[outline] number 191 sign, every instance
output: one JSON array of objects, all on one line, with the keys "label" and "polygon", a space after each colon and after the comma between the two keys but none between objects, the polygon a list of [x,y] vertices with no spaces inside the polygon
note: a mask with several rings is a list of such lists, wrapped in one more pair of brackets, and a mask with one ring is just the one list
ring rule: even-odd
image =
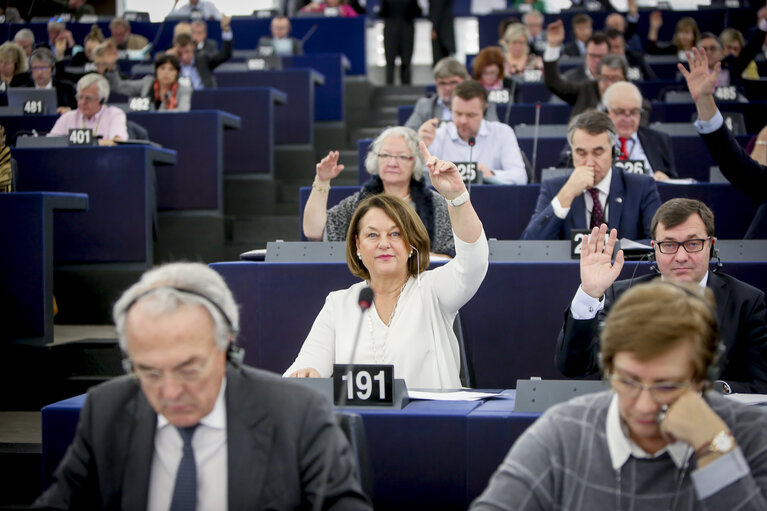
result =
[{"label": "number 191 sign", "polygon": [[393,404],[393,365],[357,365],[335,364],[333,371],[333,384],[335,404],[340,404],[339,398],[345,399],[347,405],[354,406],[377,406]]}]

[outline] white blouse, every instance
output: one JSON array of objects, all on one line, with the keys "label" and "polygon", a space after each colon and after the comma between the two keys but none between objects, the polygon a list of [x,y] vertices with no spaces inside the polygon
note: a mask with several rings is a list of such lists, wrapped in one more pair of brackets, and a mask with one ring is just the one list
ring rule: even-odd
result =
[{"label": "white blouse", "polygon": [[358,302],[360,290],[367,285],[363,281],[345,289],[330,293],[295,361],[285,372],[286,376],[299,369],[310,367],[316,369],[322,377],[331,377],[333,363],[394,364],[394,378],[403,378],[409,388],[460,388],[459,371],[460,367],[459,346],[452,327],[457,311],[471,299],[481,284],[487,271],[489,251],[484,231],[476,242],[468,244],[455,237],[456,257],[445,264],[421,274],[420,282],[412,275],[407,282],[399,298],[391,323],[388,327],[380,318],[373,303],[363,319],[355,360],[350,360],[360,312]]}]

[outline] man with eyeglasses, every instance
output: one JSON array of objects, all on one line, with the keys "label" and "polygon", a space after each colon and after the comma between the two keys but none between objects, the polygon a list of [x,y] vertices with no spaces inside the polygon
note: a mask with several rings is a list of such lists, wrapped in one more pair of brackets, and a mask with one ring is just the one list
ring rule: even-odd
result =
[{"label": "man with eyeglasses", "polygon": [[21,86],[28,87],[33,87],[37,89],[47,89],[52,88],[56,90],[57,102],[57,114],[63,114],[77,107],[77,102],[75,98],[75,88],[71,82],[54,78],[55,58],[49,49],[42,47],[33,50],[29,58],[29,66],[31,73],[30,81]]},{"label": "man with eyeglasses", "polygon": [[[572,47],[565,43],[561,48],[561,53],[567,56],[584,56],[584,65],[575,67],[565,72],[563,76],[566,80],[575,83],[594,78],[599,75],[599,63],[609,52],[609,45],[606,36],[603,32],[596,32],[592,33],[590,29],[589,34],[585,40],[583,52],[575,54],[572,49]],[[575,16],[572,21],[575,23]],[[589,23],[591,19],[589,16]]]},{"label": "man with eyeglasses", "polygon": [[623,81],[615,83],[608,87],[602,95],[602,105],[615,125],[618,134],[620,154],[616,163],[622,166],[627,171],[651,176],[657,181],[666,180],[677,175],[671,142],[671,138],[665,133],[640,125],[643,99],[640,91],[633,83]]},{"label": "man with eyeglasses", "polygon": [[[421,138],[428,136],[433,137],[440,124],[452,120],[451,101],[453,89],[465,80],[469,79],[466,67],[453,57],[446,57],[437,62],[433,71],[437,92],[431,96],[418,99],[415,105],[414,110],[404,125],[417,132]],[[486,118],[494,121],[498,120],[495,104],[489,103]]]},{"label": "man with eyeglasses", "polygon": [[[623,56],[607,54],[607,38],[602,34],[605,43],[599,47],[601,57],[597,58],[597,54],[587,54],[586,59],[592,77],[585,76],[583,81],[568,80],[559,73],[558,61],[565,34],[562,19],[549,24],[547,28],[547,37],[548,43],[543,56],[544,64],[544,83],[550,91],[568,104],[572,105],[571,118],[589,109],[596,108],[599,104],[603,93],[611,84],[627,80],[628,64]],[[591,52],[590,48],[587,44],[587,52]]]},{"label": "man with eyeglasses", "polygon": [[485,492],[473,503],[471,510],[544,510],[565,509],[569,511],[614,510],[767,510],[767,414],[709,391],[717,369],[719,335],[712,290],[701,291],[694,285],[658,281],[637,286],[621,296],[607,318],[601,336],[600,357],[611,389],[579,397],[551,408],[519,437],[491,479]]},{"label": "man with eyeglasses", "polygon": [[220,275],[205,265],[197,263],[173,263],[150,270],[118,300],[112,311],[128,374],[89,390],[73,443],[53,476],[55,480],[34,506],[49,509],[109,509],[186,510],[296,509],[303,508],[359,510],[371,509],[357,481],[354,456],[324,397],[309,389],[284,380],[277,375],[243,366],[233,343],[239,329],[239,312],[231,292]]},{"label": "man with eyeglasses", "polygon": [[77,109],[63,114],[55,123],[48,136],[67,136],[70,129],[82,128],[92,130],[93,136],[98,138],[98,144],[102,146],[114,146],[118,140],[128,140],[127,119],[125,113],[117,107],[105,105],[110,92],[110,86],[105,77],[95,73],[88,73],[77,82]]},{"label": "man with eyeglasses", "polygon": [[[662,280],[678,283],[692,284],[712,290],[716,302],[723,352],[718,362],[720,373],[716,387],[726,393],[767,393],[767,309],[764,292],[719,271],[709,271],[710,258],[715,257],[714,214],[703,202],[691,199],[677,198],[668,201],[659,208],[652,220],[652,235],[656,269]],[[555,363],[560,372],[569,377],[593,376],[600,374],[599,353],[600,324],[611,314],[611,308],[620,295],[632,286],[657,279],[658,274],[648,274],[626,280],[616,281],[622,269],[624,260],[623,252],[618,250],[613,264],[612,259],[618,233],[614,228],[604,244],[607,227],[603,225],[583,241],[580,262],[581,283],[565,315],[564,325],[557,341]]]}]

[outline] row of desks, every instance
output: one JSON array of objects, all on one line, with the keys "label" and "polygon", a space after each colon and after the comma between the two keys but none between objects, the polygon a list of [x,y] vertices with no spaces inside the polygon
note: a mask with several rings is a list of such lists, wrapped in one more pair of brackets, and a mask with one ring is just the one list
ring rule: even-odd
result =
[{"label": "row of desks", "polygon": [[[485,401],[413,401],[401,410],[352,410],[362,415],[374,479],[374,506],[376,510],[428,509],[464,510],[482,490],[516,438],[537,418],[538,414],[514,413],[515,390],[507,390],[496,399]],[[44,484],[49,485],[53,471],[63,456],[74,435],[79,414],[85,399],[84,395],[46,406],[42,411],[42,432]]]}]

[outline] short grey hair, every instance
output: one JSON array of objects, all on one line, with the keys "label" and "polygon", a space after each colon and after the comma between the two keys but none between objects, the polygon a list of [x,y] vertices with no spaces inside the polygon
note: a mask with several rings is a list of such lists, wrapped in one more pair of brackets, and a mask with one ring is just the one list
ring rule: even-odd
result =
[{"label": "short grey hair", "polygon": [[110,93],[110,86],[106,78],[101,75],[94,73],[88,73],[77,82],[77,90],[78,92],[94,84],[98,85],[98,98],[106,102]]},{"label": "short grey hair", "polygon": [[544,18],[543,14],[538,11],[534,9],[530,11],[523,15],[523,23],[526,23],[528,19],[533,18],[535,18],[543,22]]},{"label": "short grey hair", "polygon": [[218,349],[225,352],[239,330],[239,311],[232,294],[221,275],[206,265],[199,263],[167,263],[144,273],[138,282],[127,289],[113,307],[113,317],[121,349],[127,354],[126,317],[131,307],[138,302],[143,302],[148,313],[154,316],[173,312],[186,305],[201,305],[207,310],[214,322],[215,341]]},{"label": "short grey hair", "polygon": [[45,62],[49,67],[53,68],[55,65],[55,58],[52,53],[49,49],[44,47],[40,47],[32,51],[29,57],[29,66],[31,70],[33,61],[38,61]]},{"label": "short grey hair", "polygon": [[591,135],[597,135],[607,132],[611,146],[616,145],[618,137],[617,131],[611,119],[606,113],[595,110],[588,110],[572,118],[568,126],[567,139],[568,143],[572,149],[572,139],[575,131],[580,129],[585,131]]},{"label": "short grey hair", "polygon": [[638,108],[642,107],[643,98],[641,92],[636,85],[630,82],[624,81],[611,84],[604,92],[602,98],[602,107],[606,110],[610,109],[611,101],[615,98],[628,96],[632,96]]},{"label": "short grey hair", "polygon": [[207,33],[207,22],[200,19],[196,19],[191,22],[191,26],[200,26],[204,28]]},{"label": "short grey hair", "polygon": [[623,73],[624,80],[626,80],[628,76],[628,63],[625,57],[621,55],[610,54],[603,56],[598,65],[599,74],[601,74],[602,67],[607,67],[608,69],[619,70]]},{"label": "short grey hair", "polygon": [[18,31],[14,36],[13,41],[18,43],[18,42],[23,40],[27,40],[34,44],[35,39],[34,34],[29,28],[25,28]]},{"label": "short grey hair", "polygon": [[469,75],[464,64],[463,64],[453,57],[445,57],[437,62],[433,70],[433,76],[435,80],[442,78],[447,78],[453,76],[458,76],[465,80],[469,78]]},{"label": "short grey hair", "polygon": [[415,180],[421,181],[423,177],[423,169],[425,161],[419,147],[420,139],[417,134],[413,129],[402,126],[396,126],[385,129],[373,142],[365,160],[365,167],[368,173],[372,175],[379,175],[379,159],[378,155],[385,140],[391,136],[399,136],[403,138],[414,158],[413,162],[414,166],[412,175]]}]

